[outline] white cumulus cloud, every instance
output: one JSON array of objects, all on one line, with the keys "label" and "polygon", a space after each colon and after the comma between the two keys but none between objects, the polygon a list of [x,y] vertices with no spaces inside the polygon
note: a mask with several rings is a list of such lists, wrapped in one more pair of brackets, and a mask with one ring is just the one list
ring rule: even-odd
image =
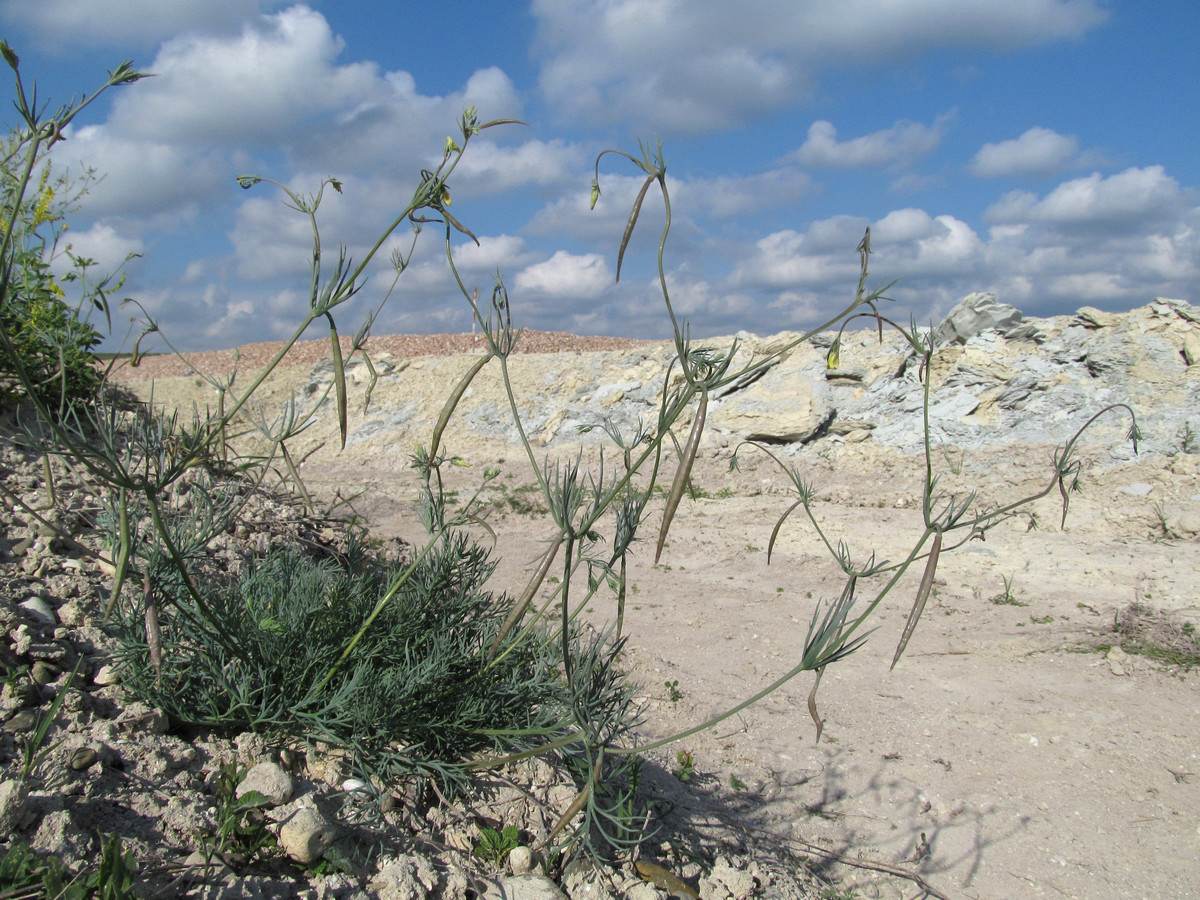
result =
[{"label": "white cumulus cloud", "polygon": [[1178,181],[1166,174],[1162,165],[1142,168],[1134,167],[1106,178],[1097,173],[1062,183],[1041,199],[1027,191],[1010,192],[987,211],[988,220],[998,224],[1027,221],[1035,222],[1087,224],[1124,230],[1136,229],[1145,223],[1177,215],[1186,201]]},{"label": "white cumulus cloud", "polygon": [[559,249],[550,259],[528,266],[517,274],[514,283],[517,290],[562,297],[567,301],[598,298],[613,282],[613,275],[603,257],[593,253],[576,255]]},{"label": "white cumulus cloud", "polygon": [[1015,139],[994,143],[985,143],[975,155],[967,168],[974,174],[983,177],[994,177],[1028,173],[1043,175],[1060,171],[1077,159],[1079,152],[1078,138],[1064,135],[1042,127],[1033,127]]},{"label": "white cumulus cloud", "polygon": [[937,118],[932,126],[910,121],[897,122],[892,127],[844,141],[837,141],[837,131],[833,124],[824,120],[815,121],[809,128],[806,141],[792,156],[803,165],[820,168],[847,168],[897,165],[906,166],[937,148],[953,114],[946,114]]},{"label": "white cumulus cloud", "polygon": [[222,32],[266,6],[279,5],[255,0],[92,0],[4,0],[0,5],[0,16],[30,29],[46,44],[153,43],[184,32]]},{"label": "white cumulus cloud", "polygon": [[941,48],[1004,51],[1082,35],[1106,21],[1107,13],[1102,0],[1024,0],[1018,3],[996,3],[989,0],[909,0],[905,2],[850,0],[838,4],[784,0],[535,0],[531,8],[539,27],[535,55],[541,63],[540,86],[545,98],[568,114],[595,123],[633,120],[667,134],[705,132],[751,121],[776,109],[793,106],[811,95],[819,73],[827,67],[901,60]]}]

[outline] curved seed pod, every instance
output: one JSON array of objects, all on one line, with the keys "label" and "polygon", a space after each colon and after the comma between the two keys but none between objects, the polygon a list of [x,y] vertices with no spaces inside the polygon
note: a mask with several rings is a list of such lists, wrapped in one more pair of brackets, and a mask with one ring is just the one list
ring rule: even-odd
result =
[{"label": "curved seed pod", "polygon": [[491,661],[498,649],[500,644],[524,614],[536,593],[545,579],[563,541],[561,532],[553,541],[545,553],[541,563],[520,597],[513,607],[505,621],[489,647],[487,658]]},{"label": "curved seed pod", "polygon": [[486,354],[474,363],[471,367],[463,376],[448,397],[433,431],[429,456],[431,462],[435,461],[443,433],[455,408],[473,379],[488,361],[492,358],[491,354]]},{"label": "curved seed pod", "polygon": [[691,432],[683,450],[679,466],[669,494],[656,547],[655,564],[659,560],[672,521],[689,478],[705,423],[708,399],[708,392],[705,386],[702,393]]},{"label": "curved seed pod", "polygon": [[603,757],[603,749],[602,747],[590,777],[579,794],[559,818],[546,837],[535,849],[539,851],[544,851],[554,839],[587,804],[590,798],[593,784],[599,781]]},{"label": "curved seed pod", "polygon": [[814,722],[816,730],[815,743],[819,743],[823,728],[823,721],[819,715],[816,704],[816,696],[824,670],[823,667],[816,670],[814,683],[807,700],[807,705],[810,716]]},{"label": "curved seed pod", "polygon": [[655,179],[655,175],[650,175],[644,183],[633,205],[622,239],[619,249],[615,281],[619,282],[623,258],[627,247],[630,240],[644,200],[649,188]]},{"label": "curved seed pod", "polygon": [[331,350],[334,372],[334,383],[339,424],[341,449],[345,448],[348,431],[347,406],[347,388],[344,369],[344,362],[340,345],[340,339],[336,325],[331,315],[326,313],[330,324]]},{"label": "curved seed pod", "polygon": [[942,530],[936,531],[918,593],[903,632],[890,668],[893,669],[902,655],[922,613],[932,588],[942,544]]},{"label": "curved seed pod", "polygon": [[162,648],[162,639],[160,625],[149,574],[144,574],[143,579],[143,587],[145,598],[144,623],[145,621],[146,638],[151,660],[156,673],[156,686],[161,686]]},{"label": "curved seed pod", "polygon": [[104,615],[105,620],[109,616],[119,599],[129,568],[129,562],[132,544],[131,529],[128,511],[128,496],[125,488],[121,488],[118,500],[118,537],[119,543],[118,552],[115,563],[114,583]]},{"label": "curved seed pod", "polygon": [[767,554],[767,559],[768,565],[770,564],[774,546],[783,525],[793,511],[804,503],[804,499],[798,499],[785,511],[776,523],[773,529],[768,543]]},{"label": "curved seed pod", "polygon": [[639,859],[635,862],[634,867],[639,877],[672,895],[682,898],[690,898],[690,900],[700,900],[700,894],[693,888],[672,872],[664,867],[648,861]]}]

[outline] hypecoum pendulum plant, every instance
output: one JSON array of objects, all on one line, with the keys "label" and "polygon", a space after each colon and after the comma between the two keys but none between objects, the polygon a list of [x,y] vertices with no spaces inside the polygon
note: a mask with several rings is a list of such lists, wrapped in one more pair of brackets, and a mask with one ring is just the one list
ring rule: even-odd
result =
[{"label": "hypecoum pendulum plant", "polygon": [[[1055,456],[1045,490],[1001,505],[981,506],[974,495],[941,494],[931,452],[928,371],[935,351],[931,329],[898,326],[880,311],[889,285],[869,289],[870,230],[859,245],[860,275],[852,298],[824,323],[765,355],[741,359],[738,341],[723,351],[696,342],[672,303],[664,260],[672,219],[665,160],[660,146],[599,154],[591,187],[593,208],[600,195],[600,162],[610,154],[635,165],[645,177],[618,245],[617,280],[647,198],[662,202],[665,218],[657,247],[657,275],[675,351],[664,370],[657,417],[627,433],[610,419],[593,423],[613,444],[617,465],[537,457],[524,427],[508,364],[522,337],[502,278],[484,303],[459,277],[451,238],[475,235],[451,211],[450,179],[475,135],[513,120],[482,122],[470,106],[435,169],[422,171],[412,198],[357,263],[340,247],[332,264],[325,260],[318,213],[326,188],[340,192],[341,182],[329,177],[310,196],[256,175],[238,176],[242,188],[273,184],[309,223],[313,237],[308,311],[271,361],[257,373],[203,374],[218,396],[217,409],[184,413],[125,409],[104,398],[58,417],[45,401],[33,401],[51,436],[41,446],[83,465],[107,485],[105,522],[114,577],[109,603],[128,687],[179,722],[319,741],[339,749],[382,795],[400,778],[431,778],[444,788],[466,788],[474,771],[539,754],[554,754],[566,764],[579,786],[578,796],[543,839],[543,850],[560,860],[583,850],[603,859],[638,847],[653,819],[637,791],[641,754],[716,725],[808,671],[815,675],[808,708],[820,736],[816,691],[824,671],[864,645],[874,610],[914,565],[925,569],[892,663],[898,661],[920,619],[941,555],[1019,515],[1032,521],[1031,503],[1058,489],[1065,513],[1081,469],[1074,448],[1093,417]],[[923,527],[900,563],[881,562],[830,539],[813,513],[814,489],[800,470],[760,443],[737,448],[765,452],[782,468],[797,496],[772,531],[769,552],[792,511],[802,507],[846,579],[839,598],[813,607],[807,636],[790,671],[739,704],[686,730],[650,743],[639,743],[632,691],[619,667],[630,556],[657,493],[666,492],[653,540],[660,559],[702,442],[710,397],[761,372],[819,331],[845,327],[860,316],[899,331],[908,342],[924,385]],[[377,308],[344,347],[334,315],[365,286],[364,272],[390,238],[407,225],[415,244],[391,254],[396,276],[402,278],[421,232],[438,231],[454,282],[482,327],[485,349],[447,393],[429,442],[412,453],[427,539],[400,564],[381,561],[352,533],[345,553],[315,558],[293,547],[257,558],[240,578],[212,571],[205,549],[238,521],[248,497],[273,470],[295,485],[307,508],[313,506],[287,447],[326,404],[328,394],[303,407],[294,398],[276,415],[254,407],[255,393],[293,345],[318,322],[328,327],[334,374],[331,390],[343,448],[348,429],[346,366],[361,356],[375,379],[368,344]],[[479,490],[452,513],[442,471],[461,462],[445,444],[447,428],[473,380],[488,366],[497,367],[522,453],[548,508],[546,548],[527,583],[513,598],[490,589],[495,566],[466,530],[485,523],[479,494],[499,473],[485,465]],[[18,107],[25,123],[7,163],[19,175],[6,212],[1,303],[14,303],[15,223],[29,214],[25,191],[44,152],[88,99],[45,120],[26,102],[16,58],[5,44],[5,58],[17,74]],[[616,601],[612,627],[596,635],[579,626],[581,612],[609,594]],[[238,436],[253,428],[271,449],[251,456],[237,453]],[[124,63],[103,87],[132,83],[143,76]],[[160,331],[148,316],[131,361],[136,364],[143,336]],[[839,365],[841,329],[827,355],[830,368]]]}]

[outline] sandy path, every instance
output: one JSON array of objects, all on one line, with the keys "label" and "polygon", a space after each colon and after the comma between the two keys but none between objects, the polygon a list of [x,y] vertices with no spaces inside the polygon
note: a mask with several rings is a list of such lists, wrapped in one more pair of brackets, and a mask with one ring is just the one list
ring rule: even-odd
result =
[{"label": "sandy path", "polygon": [[[1200,897],[1200,699],[1195,676],[1166,671],[1138,657],[1112,662],[1099,652],[1078,652],[1105,640],[1115,613],[1137,598],[1196,617],[1200,551],[1195,542],[1153,541],[1148,521],[1123,517],[1115,489],[1129,482],[1163,476],[1163,459],[1091,477],[1061,532],[1055,503],[1041,504],[1044,529],[1030,533],[1010,527],[944,558],[933,597],[904,658],[892,673],[887,669],[921,573],[912,573],[882,607],[878,631],[862,651],[827,672],[818,698],[826,732],[818,745],[805,703],[812,676],[805,675],[734,719],[677,746],[694,754],[697,792],[721,796],[742,826],[881,862],[912,865],[952,897]],[[732,496],[684,502],[661,565],[652,567],[648,543],[637,558],[626,621],[634,676],[644,687],[647,738],[669,733],[732,705],[788,670],[799,656],[815,598],[834,596],[841,586],[809,527],[797,518],[787,527],[768,568],[765,549],[774,519],[789,501],[766,466],[731,477],[714,459],[698,473],[698,483],[712,495],[728,487]],[[826,497],[857,500],[825,503],[820,510],[835,537],[895,560],[918,527],[910,459],[855,458],[851,453],[811,464]],[[370,490],[360,503],[380,535],[416,539],[409,476],[346,457],[305,474],[311,485],[362,483]],[[494,512],[503,560],[498,581],[515,592],[548,527],[534,516]],[[961,479],[1019,487],[1041,471],[1026,465],[1044,454],[970,458]],[[848,868],[837,873],[864,896],[914,896],[913,884]],[[1003,588],[1002,576],[1010,578],[1020,607],[990,602]],[[665,768],[674,765],[675,747],[654,755]],[[592,616],[599,625],[613,617],[611,602]],[[666,681],[677,681],[681,699],[670,702]],[[510,485],[530,482],[517,471]]]}]

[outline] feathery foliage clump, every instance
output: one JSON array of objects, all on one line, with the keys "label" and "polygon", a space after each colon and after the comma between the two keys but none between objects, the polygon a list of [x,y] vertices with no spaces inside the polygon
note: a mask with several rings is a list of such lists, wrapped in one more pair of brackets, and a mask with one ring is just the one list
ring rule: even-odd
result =
[{"label": "feathery foliage clump", "polygon": [[206,608],[196,606],[190,593],[177,588],[159,601],[174,612],[161,626],[161,659],[151,659],[141,604],[123,603],[116,629],[121,638],[126,686],[183,724],[308,736],[349,750],[366,775],[436,773],[448,784],[462,775],[447,765],[484,750],[503,753],[527,749],[529,732],[550,729],[565,699],[554,647],[545,638],[505,644],[495,663],[486,654],[507,612],[507,600],[485,589],[494,567],[485,550],[460,534],[439,544],[412,570],[356,649],[352,664],[324,678],[374,605],[405,573],[398,564],[383,564],[358,548],[344,562],[306,557],[293,547],[272,551],[235,583],[203,585]]}]

